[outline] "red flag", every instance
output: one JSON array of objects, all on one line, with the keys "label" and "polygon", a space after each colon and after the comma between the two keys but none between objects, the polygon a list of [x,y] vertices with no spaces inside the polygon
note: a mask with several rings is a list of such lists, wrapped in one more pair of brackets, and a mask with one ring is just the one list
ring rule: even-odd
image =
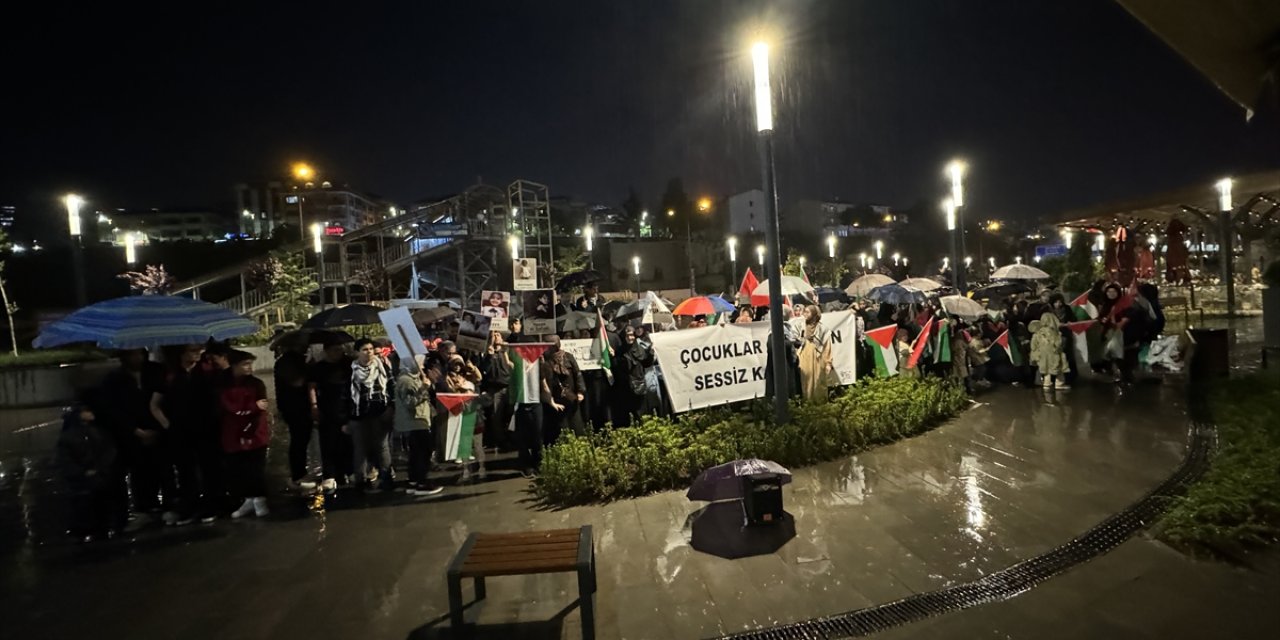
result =
[{"label": "red flag", "polygon": [[750,297],[759,283],[759,282],[750,268],[748,267],[744,275],[739,291],[740,295]]},{"label": "red flag", "polygon": [[916,339],[909,359],[906,365],[907,369],[915,368],[923,352],[935,321],[931,318],[925,325]]}]

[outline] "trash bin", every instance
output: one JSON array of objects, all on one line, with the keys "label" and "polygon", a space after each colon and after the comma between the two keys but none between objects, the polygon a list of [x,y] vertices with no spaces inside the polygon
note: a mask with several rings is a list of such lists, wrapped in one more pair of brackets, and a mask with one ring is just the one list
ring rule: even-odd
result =
[{"label": "trash bin", "polygon": [[742,475],[743,491],[743,509],[747,525],[766,525],[780,523],[783,518],[782,479],[779,475],[770,473]]},{"label": "trash bin", "polygon": [[1194,349],[1190,366],[1190,375],[1194,378],[1228,375],[1230,370],[1230,346],[1229,333],[1227,329],[1190,329],[1189,333],[1194,343]]}]

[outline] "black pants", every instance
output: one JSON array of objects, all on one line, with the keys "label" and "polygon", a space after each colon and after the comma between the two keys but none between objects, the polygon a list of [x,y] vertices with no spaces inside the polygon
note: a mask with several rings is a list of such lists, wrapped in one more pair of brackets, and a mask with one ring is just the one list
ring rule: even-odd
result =
[{"label": "black pants", "polygon": [[[294,481],[302,480],[307,474],[307,454],[315,424],[312,420],[309,412],[292,412],[282,414],[283,421],[287,424],[290,438],[288,452],[291,476]],[[321,459],[325,459],[325,439],[321,437]]]},{"label": "black pants", "polygon": [[318,427],[320,439],[322,464],[322,475],[324,479],[334,479],[339,480],[353,473],[353,444],[350,436],[342,432],[342,426],[346,423],[345,418],[342,422],[322,419]]},{"label": "black pants", "polygon": [[130,484],[133,495],[135,508],[140,511],[153,511],[162,508],[175,508],[178,501],[176,478],[169,457],[169,451],[165,441],[166,433],[159,433],[160,439],[151,444],[138,446],[131,460],[130,475]]},{"label": "black pants", "polygon": [[177,476],[177,510],[185,516],[195,515],[201,509],[205,483],[201,472],[200,443],[192,426],[183,424],[174,424],[167,433],[165,442],[168,455],[168,462]]},{"label": "black pants", "polygon": [[430,429],[418,429],[406,433],[409,449],[408,459],[409,463],[409,483],[414,484],[427,484],[434,444],[434,435]]},{"label": "black pants", "polygon": [[611,387],[610,387],[604,370],[591,370],[583,372],[586,385],[584,405],[585,403],[586,418],[597,432],[605,429],[611,418],[610,397]]},{"label": "black pants", "polygon": [[267,453],[267,447],[227,454],[225,458],[228,484],[233,497],[240,499],[255,497],[266,497],[266,483],[265,472]]},{"label": "black pants", "polygon": [[116,522],[117,508],[115,502],[117,498],[113,478],[108,477],[91,482],[82,481],[74,484],[71,489],[71,503],[70,532],[75,536],[100,535],[112,528],[119,528],[120,524]]},{"label": "black pants", "polygon": [[613,405],[611,411],[612,423],[615,428],[625,428],[639,420],[644,399],[643,395],[638,395],[632,392],[627,381],[622,381],[615,387],[613,397]]},{"label": "black pants", "polygon": [[581,412],[581,406],[578,401],[573,402],[564,402],[562,410],[558,411],[548,406],[543,406],[543,433],[545,446],[552,446],[557,442],[563,431],[568,430],[578,435],[583,435],[584,427]]},{"label": "black pants", "polygon": [[540,403],[518,404],[515,409],[515,422],[519,461],[525,469],[536,469],[540,467],[542,455],[543,439],[543,407]]}]

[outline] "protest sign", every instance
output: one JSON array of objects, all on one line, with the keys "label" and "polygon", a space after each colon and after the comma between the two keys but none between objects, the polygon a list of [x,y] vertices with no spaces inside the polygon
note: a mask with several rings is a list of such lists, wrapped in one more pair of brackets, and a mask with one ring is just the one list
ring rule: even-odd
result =
[{"label": "protest sign", "polygon": [[490,330],[490,318],[478,312],[463,311],[460,319],[457,343],[458,348],[478,353],[484,352],[488,345]]},{"label": "protest sign", "polygon": [[511,296],[510,292],[484,290],[481,296],[481,313],[490,318],[490,329],[496,331],[507,331],[510,312],[510,304]]}]

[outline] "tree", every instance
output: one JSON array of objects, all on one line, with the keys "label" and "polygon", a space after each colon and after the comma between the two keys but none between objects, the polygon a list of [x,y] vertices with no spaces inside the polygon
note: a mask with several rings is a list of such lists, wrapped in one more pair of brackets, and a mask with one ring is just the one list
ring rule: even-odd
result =
[{"label": "tree", "polygon": [[[9,299],[4,275],[6,262],[0,259],[0,300],[3,304],[7,320],[11,341],[11,347],[14,357],[18,356],[18,347],[14,317],[19,307]],[[11,249],[11,244],[7,235],[4,231],[0,229],[0,253],[8,253]]]},{"label": "tree", "polygon": [[305,268],[302,255],[296,252],[275,252],[252,268],[251,272],[261,277],[262,287],[281,305],[286,320],[300,324],[310,316],[313,308],[309,297],[316,288],[316,283],[310,272]]},{"label": "tree", "polygon": [[[671,178],[661,199],[661,211],[655,214],[655,218],[662,223],[654,225],[667,229],[667,235],[676,236],[674,229],[684,224],[676,225],[677,221],[683,222],[686,216],[692,215],[693,205],[688,195],[685,191],[682,180],[678,178]],[[675,215],[667,215],[670,210]]]},{"label": "tree", "polygon": [[163,265],[147,265],[142,272],[126,272],[117,276],[117,278],[127,281],[132,291],[139,292],[143,295],[167,295],[173,287],[175,280],[166,270]]},{"label": "tree", "polygon": [[369,295],[382,295],[387,291],[390,280],[390,276],[385,268],[377,265],[372,265],[365,268],[356,270],[353,275],[353,279],[364,288]]},{"label": "tree", "polygon": [[1073,295],[1081,293],[1090,289],[1095,278],[1096,270],[1095,263],[1092,257],[1091,245],[1082,234],[1075,234],[1082,237],[1077,237],[1070,248],[1065,259],[1060,282],[1062,291]]},{"label": "tree", "polygon": [[540,265],[544,282],[554,285],[560,277],[586,269],[590,261],[590,257],[582,246],[574,244],[560,249],[557,256],[550,265]]}]

